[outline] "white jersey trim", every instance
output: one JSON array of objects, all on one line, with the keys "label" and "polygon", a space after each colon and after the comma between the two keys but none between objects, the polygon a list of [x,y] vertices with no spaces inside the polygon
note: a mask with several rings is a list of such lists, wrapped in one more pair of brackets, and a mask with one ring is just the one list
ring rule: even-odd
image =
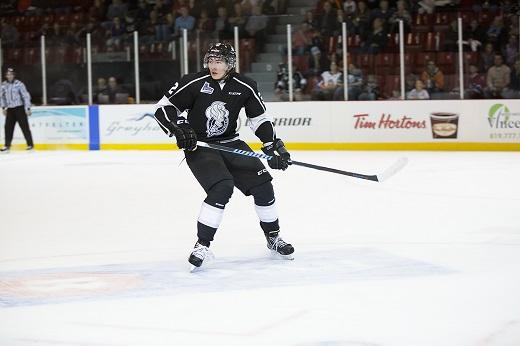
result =
[{"label": "white jersey trim", "polygon": [[204,79],[210,76],[209,74],[208,74],[193,80],[189,82],[178,90],[172,95],[167,98],[169,99],[176,95],[181,91],[191,84],[202,79]]},{"label": "white jersey trim", "polygon": [[259,126],[264,123],[267,122],[273,122],[273,120],[272,116],[267,114],[268,113],[264,113],[254,118],[249,118],[248,117],[247,122],[253,133],[255,133]]},{"label": "white jersey trim", "polygon": [[233,79],[249,88],[260,104],[264,111],[265,113],[266,109],[266,108],[264,104],[252,87],[246,83],[239,80],[238,78],[234,77],[233,78]]},{"label": "white jersey trim", "polygon": [[[172,134],[169,129],[164,126],[161,122],[155,115],[154,113],[154,117],[159,125],[167,132],[168,136],[172,136]],[[167,119],[168,119],[166,115],[166,113],[163,107],[161,107],[161,109],[163,112],[166,118]]]}]

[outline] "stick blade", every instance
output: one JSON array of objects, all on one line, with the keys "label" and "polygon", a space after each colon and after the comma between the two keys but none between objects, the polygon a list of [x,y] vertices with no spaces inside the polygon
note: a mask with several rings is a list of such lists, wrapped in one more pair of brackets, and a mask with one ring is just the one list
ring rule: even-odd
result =
[{"label": "stick blade", "polygon": [[382,182],[387,180],[392,176],[394,175],[406,166],[408,162],[408,158],[404,157],[402,157],[380,174],[377,175],[377,180],[378,182]]}]

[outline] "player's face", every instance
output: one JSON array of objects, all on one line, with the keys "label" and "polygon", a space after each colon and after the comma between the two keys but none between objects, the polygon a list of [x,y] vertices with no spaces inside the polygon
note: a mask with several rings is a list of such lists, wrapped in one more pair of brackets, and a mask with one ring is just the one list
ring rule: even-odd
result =
[{"label": "player's face", "polygon": [[221,79],[225,76],[227,68],[227,65],[225,61],[221,59],[215,58],[209,58],[208,63],[208,67],[212,78],[217,80]]}]

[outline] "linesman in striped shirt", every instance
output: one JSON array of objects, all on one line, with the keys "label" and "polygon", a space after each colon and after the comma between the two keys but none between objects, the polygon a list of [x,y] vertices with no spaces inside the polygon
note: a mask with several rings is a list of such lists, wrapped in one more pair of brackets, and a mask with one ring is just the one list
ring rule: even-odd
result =
[{"label": "linesman in striped shirt", "polygon": [[31,114],[31,97],[23,82],[15,78],[15,72],[13,68],[7,68],[6,81],[2,82],[0,92],[0,104],[4,116],[6,116],[5,127],[5,146],[0,151],[4,152],[8,152],[10,148],[16,123],[17,121],[19,124],[27,143],[27,150],[32,150],[34,145],[29,125],[28,118]]}]

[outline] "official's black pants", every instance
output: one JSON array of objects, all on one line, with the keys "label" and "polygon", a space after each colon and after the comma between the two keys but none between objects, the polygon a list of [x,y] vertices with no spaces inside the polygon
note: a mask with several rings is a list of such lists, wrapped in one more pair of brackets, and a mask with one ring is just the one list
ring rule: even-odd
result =
[{"label": "official's black pants", "polygon": [[20,107],[8,108],[7,111],[5,126],[5,146],[10,148],[13,137],[16,121],[19,124],[24,136],[28,146],[34,146],[32,136],[30,129],[27,115],[25,111],[24,106],[18,106]]}]

